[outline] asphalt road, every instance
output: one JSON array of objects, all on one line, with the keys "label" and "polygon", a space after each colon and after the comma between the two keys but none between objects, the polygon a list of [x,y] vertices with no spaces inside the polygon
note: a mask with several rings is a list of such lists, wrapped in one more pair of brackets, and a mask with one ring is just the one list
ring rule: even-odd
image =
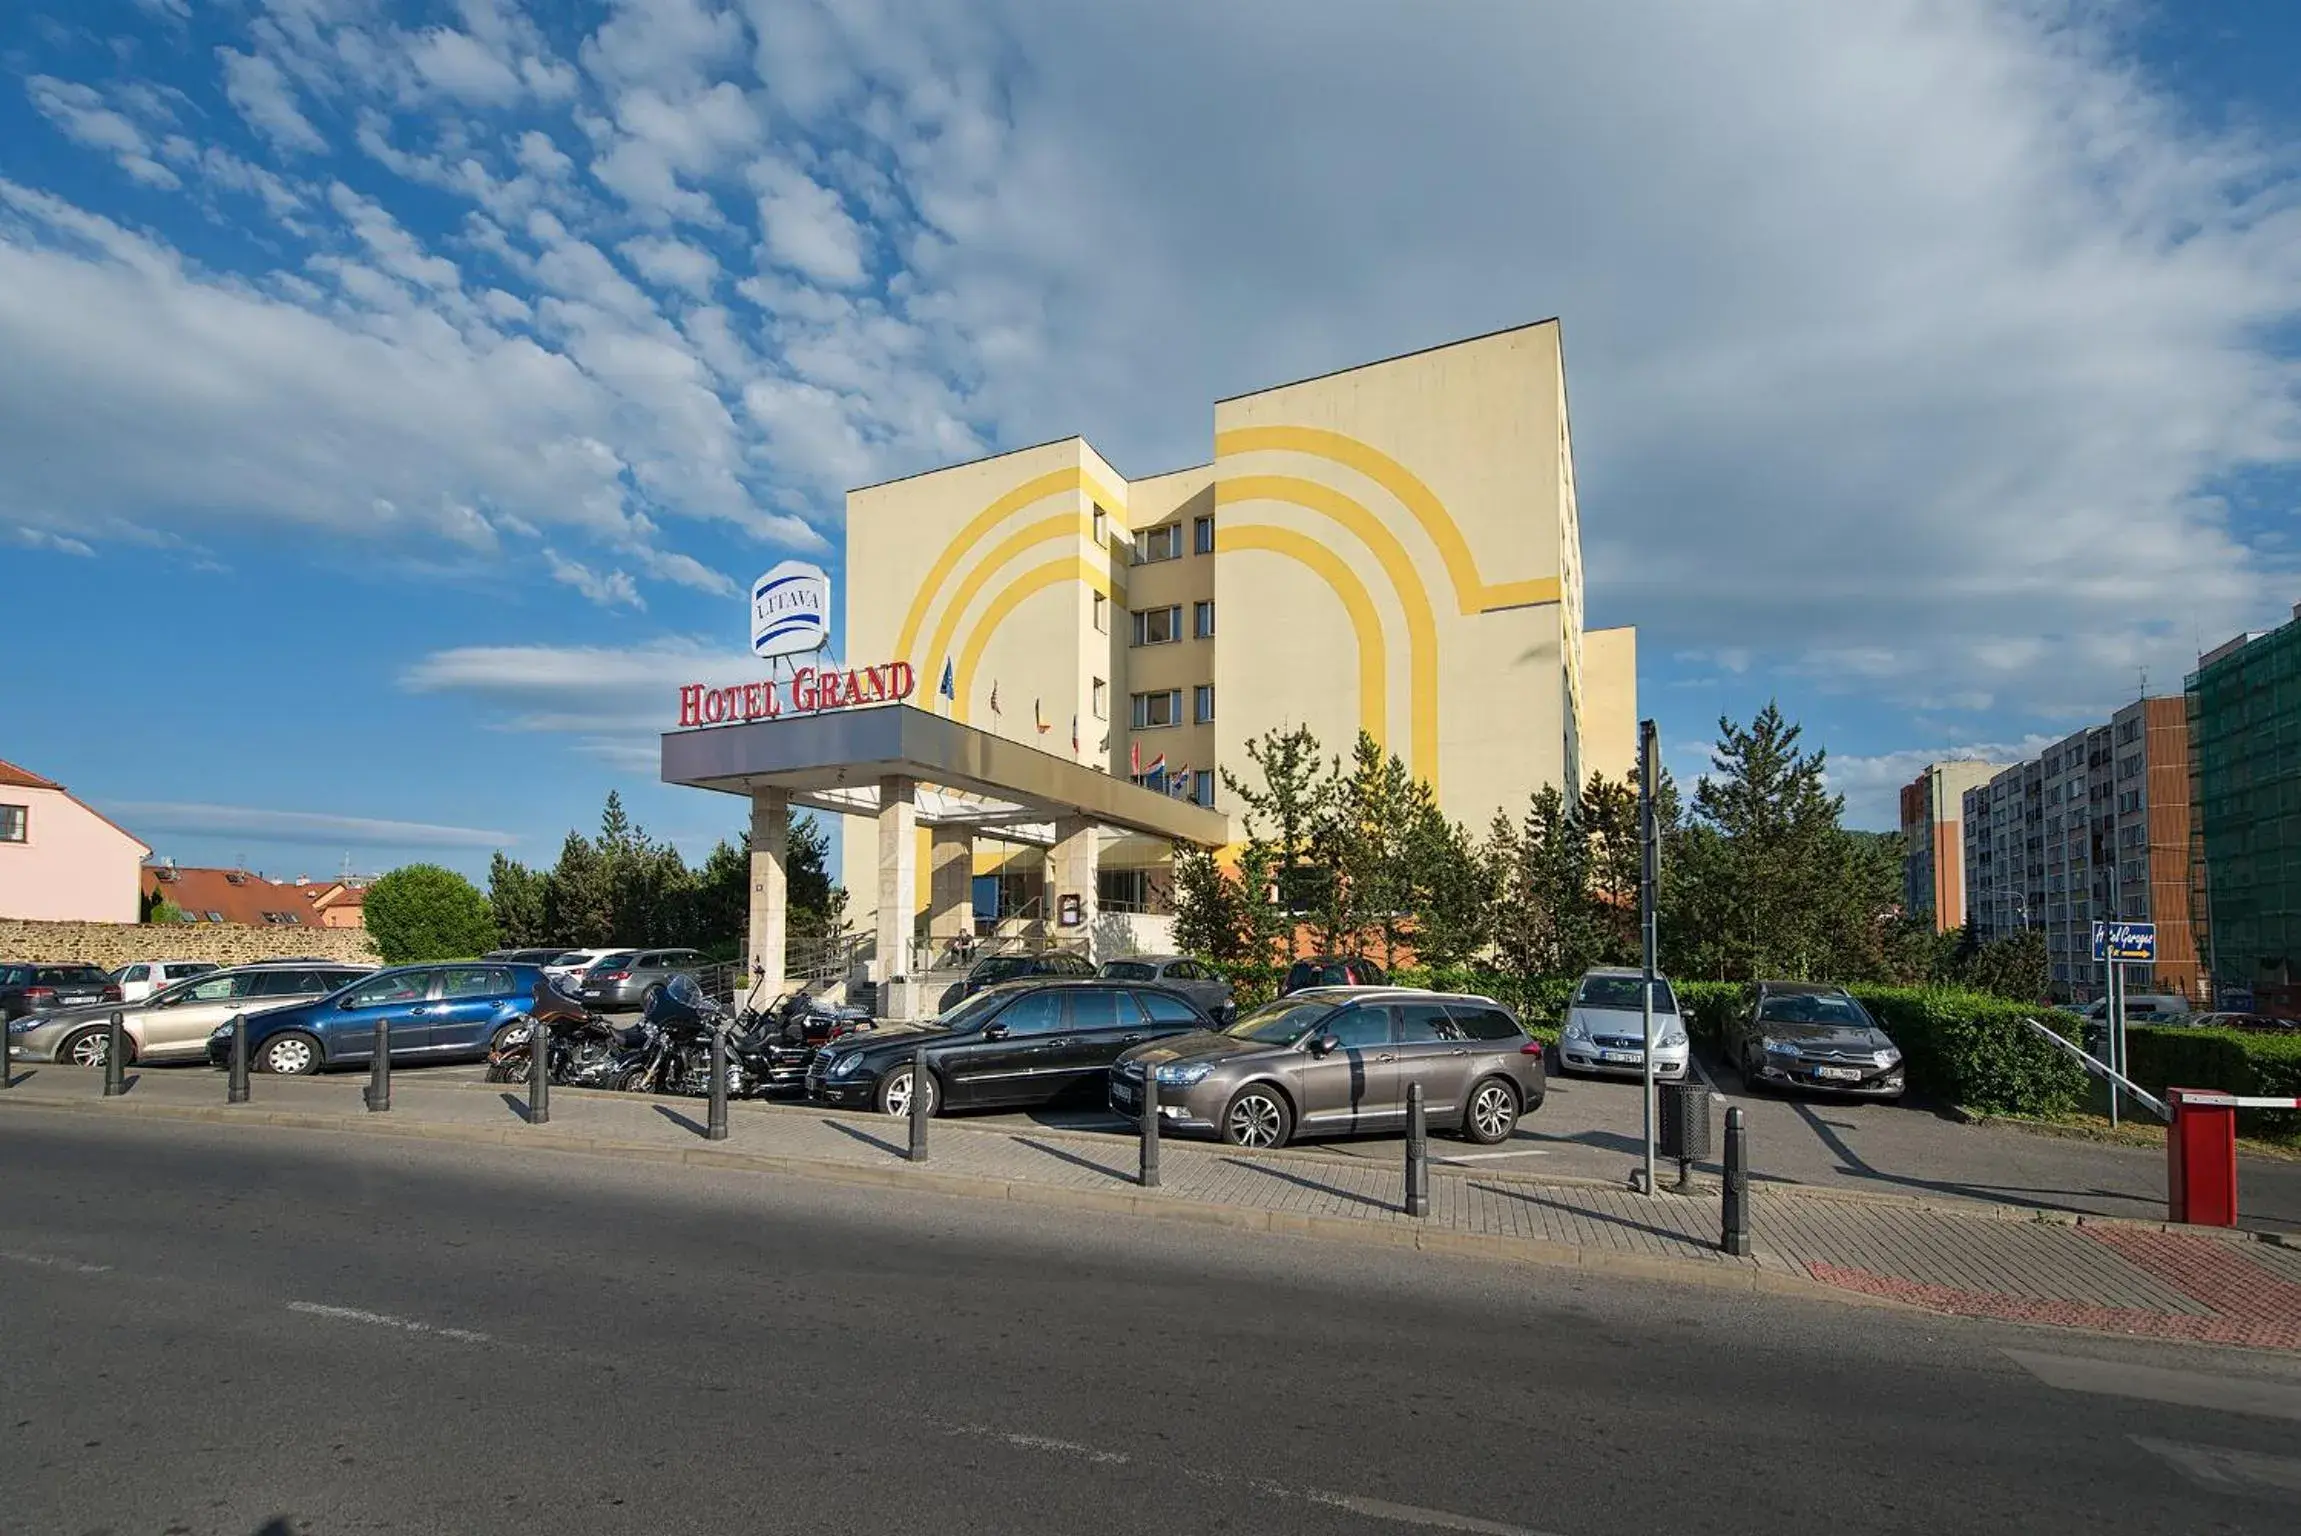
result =
[{"label": "asphalt road", "polygon": [[2109,1341],[1821,1302],[1756,1297],[1186,1226],[514,1149],[491,1152],[263,1128],[114,1123],[20,1107],[0,1116],[0,1530],[224,1536],[302,1532],[1414,1532],[1554,1533],[1939,1531],[2290,1532],[2301,1517],[2301,1369],[2291,1359]]}]

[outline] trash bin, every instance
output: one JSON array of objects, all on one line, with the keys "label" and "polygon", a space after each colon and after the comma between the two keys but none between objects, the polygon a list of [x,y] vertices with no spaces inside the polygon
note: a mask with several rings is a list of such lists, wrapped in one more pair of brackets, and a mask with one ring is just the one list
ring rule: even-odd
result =
[{"label": "trash bin", "polygon": [[1659,1156],[1695,1163],[1713,1156],[1712,1090],[1706,1083],[1690,1078],[1683,1082],[1657,1084],[1657,1151]]}]

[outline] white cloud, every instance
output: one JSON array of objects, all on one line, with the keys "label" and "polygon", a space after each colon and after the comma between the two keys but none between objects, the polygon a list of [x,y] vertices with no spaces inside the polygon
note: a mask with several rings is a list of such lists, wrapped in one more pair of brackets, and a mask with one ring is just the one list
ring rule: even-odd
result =
[{"label": "white cloud", "polygon": [[176,174],[154,157],[152,146],[143,130],[125,116],[106,105],[100,93],[85,85],[44,75],[31,76],[26,90],[37,109],[77,143],[111,153],[124,172],[140,183],[172,191],[182,185]]},{"label": "white cloud", "polygon": [[600,573],[579,562],[563,557],[547,546],[541,552],[553,579],[574,588],[590,601],[605,607],[625,605],[644,610],[645,604],[629,574],[621,569]]},{"label": "white cloud", "polygon": [[500,107],[510,105],[521,97],[526,86],[517,70],[468,34],[448,28],[435,28],[425,32],[410,46],[409,57],[418,75],[435,91],[463,102]]},{"label": "white cloud", "polygon": [[724,219],[710,194],[689,184],[713,178],[762,133],[760,121],[742,91],[730,82],[723,82],[690,95],[668,97],[648,85],[629,89],[615,100],[615,119],[619,133],[608,150],[592,163],[592,175],[623,199],[635,214],[656,222],[682,221],[711,226]]},{"label": "white cloud", "polygon": [[223,68],[227,97],[249,125],[284,152],[322,152],[328,147],[325,140],[307,119],[296,102],[294,90],[278,65],[269,56],[244,54],[230,48],[218,48],[217,55]]},{"label": "white cloud", "polygon": [[773,261],[821,282],[842,287],[858,284],[864,277],[864,236],[835,193],[784,161],[770,159],[755,163],[749,175],[759,191],[759,216],[766,252]]},{"label": "white cloud", "polygon": [[1851,825],[1890,830],[1899,826],[1899,791],[1929,764],[1976,760],[2008,766],[2037,756],[2060,737],[2054,735],[2032,734],[2011,742],[1946,742],[1934,748],[1912,748],[1877,754],[1829,754],[1824,774],[1829,790],[1846,798],[1846,819]]},{"label": "white cloud", "polygon": [[95,552],[89,544],[81,540],[36,527],[16,526],[7,530],[8,541],[24,548],[91,558]]},{"label": "white cloud", "polygon": [[711,70],[739,56],[744,36],[742,21],[733,13],[694,0],[616,0],[613,16],[584,43],[580,56],[591,73],[610,85],[650,84],[676,87],[697,83]]},{"label": "white cloud", "polygon": [[719,272],[719,263],[711,253],[699,247],[670,238],[635,238],[624,243],[618,248],[642,278],[658,286],[675,288],[701,297],[708,296]]},{"label": "white cloud", "polygon": [[400,677],[401,686],[411,692],[468,698],[489,713],[501,729],[572,736],[586,752],[621,766],[651,769],[658,765],[656,736],[677,724],[679,686],[692,682],[721,686],[760,679],[760,663],[749,655],[688,639],[662,638],[635,647],[479,646],[453,648],[429,654]]},{"label": "white cloud", "polygon": [[106,802],[107,813],[140,831],[195,836],[236,836],[290,843],[489,849],[507,847],[520,841],[515,834],[502,831],[342,815],[177,802]]}]

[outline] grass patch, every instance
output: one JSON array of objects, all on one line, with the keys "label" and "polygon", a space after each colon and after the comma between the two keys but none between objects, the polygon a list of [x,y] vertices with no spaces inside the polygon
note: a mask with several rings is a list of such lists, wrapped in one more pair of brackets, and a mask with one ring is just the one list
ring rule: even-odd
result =
[{"label": "grass patch", "polygon": [[[2070,1111],[2040,1116],[1982,1115],[1988,1123],[2008,1125],[2037,1133],[2124,1146],[2164,1149],[2166,1128],[2144,1113],[2139,1120],[2129,1117],[2113,1127],[2105,1115],[2082,1111]],[[2237,1138],[2240,1153],[2289,1161],[2301,1161],[2301,1132],[2290,1131]]]}]

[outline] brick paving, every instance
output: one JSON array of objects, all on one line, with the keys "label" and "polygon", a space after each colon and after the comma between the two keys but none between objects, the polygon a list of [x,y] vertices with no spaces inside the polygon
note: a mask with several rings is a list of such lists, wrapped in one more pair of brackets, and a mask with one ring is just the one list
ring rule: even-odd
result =
[{"label": "brick paving", "polygon": [[[1314,1152],[1250,1153],[1205,1142],[1167,1140],[1160,1192],[1142,1192],[1140,1209],[1168,1202],[1181,1214],[1217,1208],[1384,1228],[1392,1241],[1440,1232],[1545,1245],[1522,1253],[1597,1269],[1666,1260],[1687,1278],[1783,1275],[1948,1313],[2209,1342],[2301,1351],[2301,1250],[2127,1223],[2013,1220],[1991,1207],[1828,1196],[1770,1182],[1753,1190],[1754,1257],[1729,1259],[1718,1252],[1718,1196],[1644,1198],[1622,1187],[1432,1162],[1430,1215],[1404,1216],[1402,1166]],[[525,1129],[522,1092],[441,1074],[401,1074],[388,1116],[362,1113],[359,1078],[256,1079],[256,1104],[225,1111],[220,1076],[202,1071],[142,1071],[125,1099],[97,1100],[95,1075],[47,1068],[0,1097],[0,1107],[54,1105],[127,1116],[292,1117],[294,1123],[396,1134],[676,1156],[699,1154],[703,1103],[563,1091],[548,1128]],[[927,1172],[991,1181],[984,1190],[1022,1195],[1039,1186],[1136,1198],[1136,1146],[1129,1140],[1057,1130],[970,1125],[963,1119],[934,1122]],[[816,1167],[906,1168],[907,1128],[900,1122],[788,1105],[732,1105],[730,1139],[710,1148],[732,1158],[799,1158]]]}]

